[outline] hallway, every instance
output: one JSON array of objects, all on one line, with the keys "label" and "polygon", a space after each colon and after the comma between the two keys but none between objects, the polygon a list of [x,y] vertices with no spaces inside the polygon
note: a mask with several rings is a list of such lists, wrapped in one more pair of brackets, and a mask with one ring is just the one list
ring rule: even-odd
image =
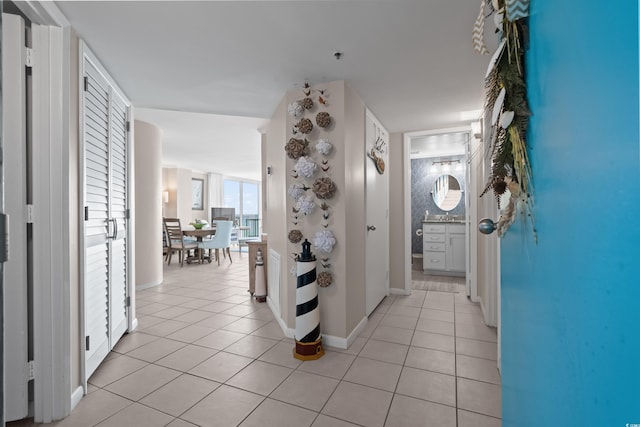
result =
[{"label": "hallway", "polygon": [[[293,341],[285,337],[266,304],[258,304],[247,294],[248,256],[232,253],[234,264],[178,265],[165,266],[164,285],[137,292],[138,331],[124,337],[90,379],[89,392],[67,419],[50,425],[70,427],[107,426],[170,427],[203,426],[393,426],[496,427],[501,425],[500,377],[496,368],[496,330],[483,325],[478,305],[471,303],[462,292],[455,293],[415,290],[410,297],[390,296],[375,310],[365,330],[347,351],[326,347],[326,355],[317,361],[300,362],[292,357]],[[7,424],[11,426],[39,425],[23,421]]]}]

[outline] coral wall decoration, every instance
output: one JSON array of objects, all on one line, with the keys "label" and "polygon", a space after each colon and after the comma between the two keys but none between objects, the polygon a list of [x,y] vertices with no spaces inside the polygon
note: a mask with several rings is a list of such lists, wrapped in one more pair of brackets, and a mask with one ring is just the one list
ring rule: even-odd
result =
[{"label": "coral wall decoration", "polygon": [[[304,223],[316,223],[315,215],[321,215],[319,223],[322,228],[314,232],[314,245],[316,250],[323,253],[324,257],[320,259],[320,265],[323,270],[318,276],[323,278],[319,285],[325,287],[333,283],[333,278],[329,255],[337,242],[330,228],[331,222],[331,207],[328,202],[338,193],[338,187],[329,175],[331,171],[330,160],[334,151],[334,147],[329,138],[333,123],[333,119],[327,111],[317,111],[324,108],[328,105],[329,92],[325,89],[316,89],[306,82],[302,89],[302,98],[289,104],[287,110],[291,118],[295,119],[291,127],[291,137],[285,145],[286,156],[293,162],[291,178],[294,182],[289,185],[287,192],[294,202],[292,209],[292,226],[287,237],[292,246],[290,253],[292,261],[295,261],[295,253],[298,248],[298,243],[304,239],[305,228]],[[311,147],[309,139],[317,141]],[[313,102],[317,92],[317,103]],[[289,271],[295,271],[294,267]]]},{"label": "coral wall decoration", "polygon": [[[527,89],[524,77],[525,44],[528,37],[528,0],[482,0],[481,10],[488,9],[489,13],[485,17],[493,16],[500,42],[496,51],[490,60],[485,81],[486,96],[485,103],[485,124],[490,127],[489,138],[485,141],[492,165],[489,179],[481,196],[492,190],[499,205],[501,196],[509,190],[509,201],[497,225],[498,236],[503,236],[520,213],[524,223],[531,225],[534,240],[538,241],[534,215],[533,180],[526,139],[530,113],[527,98]],[[474,42],[476,46],[485,44],[474,31]],[[476,31],[479,25],[476,21]]]}]

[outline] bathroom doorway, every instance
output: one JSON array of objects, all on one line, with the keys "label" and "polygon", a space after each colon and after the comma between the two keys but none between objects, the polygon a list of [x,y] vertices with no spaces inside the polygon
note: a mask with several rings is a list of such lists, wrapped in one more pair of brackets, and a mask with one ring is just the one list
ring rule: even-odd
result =
[{"label": "bathroom doorway", "polygon": [[405,292],[410,293],[412,288],[412,277],[416,279],[426,274],[430,277],[438,277],[444,288],[448,283],[465,285],[467,296],[475,297],[474,275],[471,268],[473,257],[471,240],[475,237],[469,228],[474,222],[475,207],[470,204],[471,197],[475,197],[475,189],[472,183],[472,169],[469,162],[476,143],[470,126],[447,129],[407,133],[404,138],[406,158],[405,162],[409,170],[406,176],[406,184],[409,188],[405,189],[405,220],[410,229],[405,247],[409,248],[410,259],[406,259],[408,275],[405,285]]}]

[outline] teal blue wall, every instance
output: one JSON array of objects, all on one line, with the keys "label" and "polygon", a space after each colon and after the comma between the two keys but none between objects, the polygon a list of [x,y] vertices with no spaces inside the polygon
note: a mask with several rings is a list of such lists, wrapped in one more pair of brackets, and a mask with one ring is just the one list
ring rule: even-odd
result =
[{"label": "teal blue wall", "polygon": [[531,0],[530,34],[531,42],[527,63],[530,104],[533,114],[529,139],[534,178],[539,244],[532,243],[529,230],[518,221],[501,242],[503,426],[533,427],[566,426],[601,426],[624,427],[626,423],[640,423],[640,150],[639,135],[638,6],[636,1],[620,0],[611,2],[563,0]]}]

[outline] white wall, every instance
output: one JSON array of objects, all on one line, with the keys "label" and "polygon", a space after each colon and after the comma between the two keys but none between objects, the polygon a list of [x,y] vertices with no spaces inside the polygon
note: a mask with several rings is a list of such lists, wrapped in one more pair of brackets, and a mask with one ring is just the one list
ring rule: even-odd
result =
[{"label": "white wall", "polygon": [[[210,213],[206,211],[208,192],[207,174],[195,173],[189,169],[177,168],[162,168],[162,191],[169,191],[169,202],[164,205],[164,217],[179,218],[183,227],[193,221],[197,218],[209,220]],[[203,190],[204,194],[203,203],[204,210],[192,210],[192,178],[198,178],[204,180]]]},{"label": "white wall", "polygon": [[135,205],[136,219],[135,238],[136,242],[135,249],[136,258],[135,283],[136,287],[143,287],[156,285],[162,282],[163,275],[162,254],[162,156],[161,130],[157,126],[141,121],[135,121],[134,131],[135,185]]},{"label": "white wall", "polygon": [[404,196],[405,180],[404,153],[403,149],[404,139],[404,134],[400,133],[393,133],[389,135],[389,184],[390,188],[389,197],[390,209],[389,209],[390,245],[389,251],[390,259],[390,289],[392,293],[404,294],[405,290],[405,263],[410,254],[405,251],[405,241],[411,236],[405,236],[405,223]]},{"label": "white wall", "polygon": [[[319,289],[319,300],[322,335],[345,339],[365,316],[365,214],[364,210],[365,158],[364,138],[365,126],[365,105],[358,95],[341,80],[317,86],[326,89],[330,95],[328,106],[316,106],[304,115],[314,123],[314,131],[306,137],[310,141],[311,151],[315,152],[314,145],[319,138],[329,138],[334,147],[332,154],[328,157],[330,170],[326,173],[338,186],[337,194],[326,203],[332,208],[328,228],[334,233],[337,243],[332,253],[328,256],[334,280],[331,286]],[[296,264],[290,255],[301,252],[301,243],[293,244],[288,241],[288,232],[295,228],[300,230],[311,243],[316,231],[321,230],[322,211],[318,208],[309,216],[299,218],[298,225],[293,226],[292,211],[295,201],[286,194],[288,186],[302,180],[293,178],[291,173],[296,161],[288,158],[283,147],[292,135],[290,130],[298,120],[287,114],[287,104],[305,98],[301,90],[295,90],[287,93],[273,115],[266,137],[266,159],[263,163],[264,167],[271,166],[273,173],[266,178],[266,212],[265,231],[269,234],[268,246],[282,255],[282,275],[281,298],[282,319],[288,328],[295,328],[295,300],[296,278],[288,273]],[[329,129],[319,129],[315,124],[315,117],[318,111],[328,111],[334,121]],[[320,171],[311,179],[304,179],[309,187],[315,178],[326,175]],[[323,270],[318,261],[318,272]],[[316,161],[320,161],[320,156],[314,155]],[[318,258],[326,256],[316,253]]]},{"label": "white wall", "polygon": [[272,117],[266,132],[263,164],[271,166],[272,172],[264,181],[265,193],[265,207],[263,221],[263,229],[268,235],[268,248],[278,252],[281,256],[281,279],[282,289],[280,295],[281,318],[287,327],[294,327],[294,319],[290,318],[287,308],[291,302],[295,305],[295,299],[290,302],[288,293],[283,290],[289,286],[289,268],[288,263],[289,253],[287,249],[287,219],[289,215],[286,203],[286,179],[291,170],[286,163],[283,147],[287,136],[286,121],[287,107],[286,97],[281,100]]},{"label": "white wall", "polygon": [[[196,219],[203,219],[209,221],[210,219],[210,212],[207,212],[209,191],[208,190],[208,177],[206,173],[192,172],[191,177],[194,178],[203,180],[203,209],[197,210],[191,210],[191,218],[190,223]],[[191,181],[189,181],[189,188],[184,190],[189,194],[193,193],[192,192],[192,188]],[[190,198],[189,206],[191,206],[192,198]]]}]

